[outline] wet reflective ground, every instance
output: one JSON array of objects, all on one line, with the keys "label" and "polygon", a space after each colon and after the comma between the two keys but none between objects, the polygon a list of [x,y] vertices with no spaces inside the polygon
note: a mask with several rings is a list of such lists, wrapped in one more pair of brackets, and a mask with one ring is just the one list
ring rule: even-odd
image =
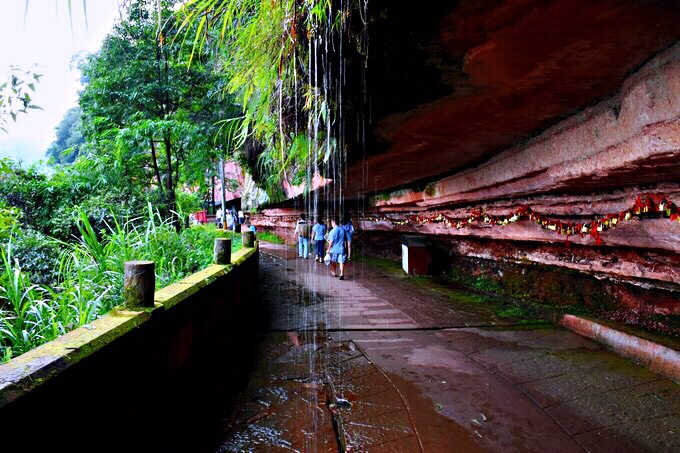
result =
[{"label": "wet reflective ground", "polygon": [[465,294],[436,287],[426,288],[398,275],[361,266],[361,262],[350,264],[344,283],[328,276],[326,266],[294,258],[285,248],[265,246],[261,258],[261,280],[263,297],[270,307],[269,329],[263,337],[246,387],[224,414],[209,451],[386,451],[403,452],[433,451],[680,451],[680,393],[677,385],[602,349],[598,345],[553,325],[517,326],[499,319],[481,303],[471,303]]},{"label": "wet reflective ground", "polygon": [[338,451],[329,406],[330,394],[317,365],[310,369],[310,362],[316,354],[314,343],[296,334],[274,333],[267,336],[262,343],[258,368],[253,372],[247,389],[239,396],[232,414],[225,421],[223,442],[217,450],[222,452],[245,451]]}]

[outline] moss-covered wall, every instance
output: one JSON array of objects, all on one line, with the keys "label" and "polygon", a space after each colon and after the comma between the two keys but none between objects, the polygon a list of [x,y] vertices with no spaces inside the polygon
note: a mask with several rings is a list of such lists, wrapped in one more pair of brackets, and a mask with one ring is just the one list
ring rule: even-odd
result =
[{"label": "moss-covered wall", "polygon": [[258,249],[243,249],[232,256],[233,265],[225,266],[214,265],[177,283],[156,292],[155,307],[144,311],[117,310],[97,320],[90,326],[78,329],[0,366],[0,425],[3,435],[1,451],[190,451],[203,440],[194,438],[206,432],[205,422],[232,396],[240,380],[239,370],[248,364],[259,318],[258,265]]}]

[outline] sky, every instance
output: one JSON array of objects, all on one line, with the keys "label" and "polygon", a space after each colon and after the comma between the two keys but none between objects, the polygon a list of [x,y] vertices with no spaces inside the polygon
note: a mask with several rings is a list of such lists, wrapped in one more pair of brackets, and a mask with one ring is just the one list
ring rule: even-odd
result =
[{"label": "sky", "polygon": [[10,157],[30,165],[45,157],[45,151],[55,138],[54,129],[69,108],[77,105],[77,93],[81,86],[79,81],[80,75],[76,68],[71,68],[72,57],[82,51],[95,52],[119,15],[118,10],[119,0],[86,0],[87,17],[84,12],[82,0],[71,0],[72,26],[69,17],[68,0],[0,0],[0,81],[7,81],[7,72],[12,65],[43,74],[34,93],[30,93],[35,104],[44,110],[29,110],[28,115],[20,114],[15,124],[10,120],[6,126],[7,134],[0,129],[0,157]]}]

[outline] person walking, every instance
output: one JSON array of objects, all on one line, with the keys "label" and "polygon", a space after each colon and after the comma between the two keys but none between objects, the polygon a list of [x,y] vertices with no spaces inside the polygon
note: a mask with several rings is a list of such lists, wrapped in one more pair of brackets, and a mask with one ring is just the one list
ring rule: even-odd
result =
[{"label": "person walking", "polygon": [[228,230],[233,230],[234,220],[234,219],[233,215],[231,211],[227,211],[226,220],[226,226]]},{"label": "person walking", "polygon": [[317,219],[317,222],[312,229],[312,234],[315,246],[316,256],[315,261],[322,263],[324,255],[324,245],[325,239],[326,227],[323,223],[322,217],[320,215]]},{"label": "person walking", "polygon": [[[344,265],[346,261],[345,247],[346,235],[345,229],[341,226],[339,217],[336,217],[331,220],[332,229],[328,237],[329,244],[328,247],[328,253],[331,259],[330,268],[332,277],[338,276],[340,280],[344,280]],[[339,268],[339,275],[335,273],[338,266]]]},{"label": "person walking", "polygon": [[308,258],[309,229],[305,218],[305,214],[301,213],[295,227],[294,235],[298,238],[298,248],[299,258],[309,259]]},{"label": "person walking", "polygon": [[346,212],[343,217],[342,224],[342,228],[346,231],[347,253],[347,261],[351,260],[352,250],[351,244],[353,235],[355,230],[354,229],[349,212]]},{"label": "person walking", "polygon": [[215,216],[216,228],[220,229],[223,228],[223,213],[221,208],[218,208],[218,209]]},{"label": "person walking", "polygon": [[238,220],[238,216],[234,206],[232,206],[230,212],[231,212],[233,221],[232,225],[232,229],[233,233],[236,233],[237,231]]}]

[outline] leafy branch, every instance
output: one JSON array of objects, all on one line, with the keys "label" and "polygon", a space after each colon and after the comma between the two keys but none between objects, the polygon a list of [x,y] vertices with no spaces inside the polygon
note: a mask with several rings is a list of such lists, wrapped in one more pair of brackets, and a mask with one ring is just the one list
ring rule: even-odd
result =
[{"label": "leafy branch", "polygon": [[22,113],[27,114],[29,109],[42,109],[34,103],[30,93],[35,92],[35,85],[39,80],[42,75],[32,71],[25,71],[15,66],[11,66],[8,72],[8,80],[0,84],[0,129],[7,132],[4,126],[8,123],[8,116],[15,123],[18,115]]}]

